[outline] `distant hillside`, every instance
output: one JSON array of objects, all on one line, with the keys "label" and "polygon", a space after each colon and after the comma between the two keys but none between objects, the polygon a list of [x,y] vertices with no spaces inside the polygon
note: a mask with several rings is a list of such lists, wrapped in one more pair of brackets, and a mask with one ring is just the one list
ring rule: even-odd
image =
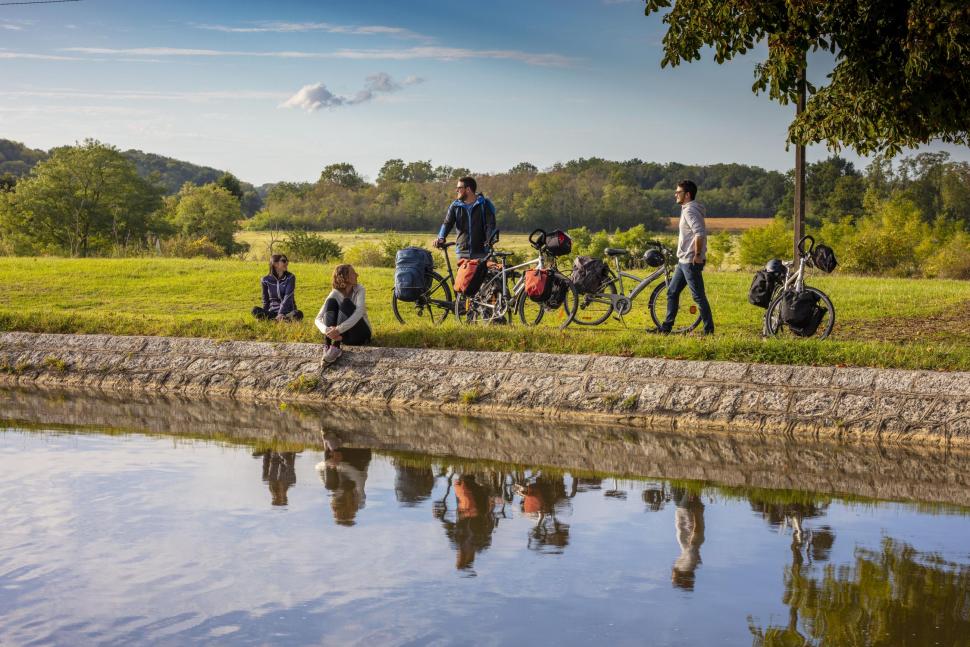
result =
[{"label": "distant hillside", "polygon": [[[136,165],[139,175],[162,187],[166,194],[174,194],[187,182],[197,185],[201,185],[217,181],[225,171],[151,153],[131,149],[122,153]],[[26,176],[35,164],[47,158],[48,152],[28,148],[21,143],[0,138],[0,176],[8,173],[17,177]],[[240,186],[243,192],[242,204],[245,215],[250,217],[262,207],[262,200],[255,188],[249,183],[240,181]]]}]

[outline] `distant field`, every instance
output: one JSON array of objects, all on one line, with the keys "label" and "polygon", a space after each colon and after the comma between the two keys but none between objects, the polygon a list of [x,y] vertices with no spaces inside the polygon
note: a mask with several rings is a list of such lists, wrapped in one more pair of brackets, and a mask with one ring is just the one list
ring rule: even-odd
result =
[{"label": "distant field", "polygon": [[[970,331],[964,319],[970,300],[970,281],[884,279],[812,274],[809,281],[829,293],[837,306],[838,322],[831,340],[763,340],[759,335],[762,310],[746,303],[749,273],[704,272],[718,330],[713,338],[650,335],[645,299],[637,301],[625,324],[615,321],[594,329],[572,326],[561,332],[552,327],[528,328],[521,326],[466,327],[456,324],[452,316],[439,328],[399,325],[390,308],[393,269],[360,267],[361,280],[367,289],[369,315],[375,327],[375,345],[388,346],[581,353],[822,365],[843,365],[970,370]],[[297,302],[308,316],[303,323],[281,324],[254,321],[249,310],[259,302],[259,278],[267,271],[264,261],[141,258],[120,259],[0,258],[0,330],[188,336],[229,339],[319,342],[322,336],[311,322],[328,291],[333,265],[292,263],[298,281]],[[555,362],[547,362],[550,373],[557,370]]]},{"label": "distant field", "polygon": [[[731,217],[727,218],[708,217],[706,220],[706,226],[709,230],[717,232],[723,231],[732,232],[740,232],[748,229],[767,226],[772,223],[772,218]],[[670,228],[677,229],[679,219],[675,217],[669,218]]]}]

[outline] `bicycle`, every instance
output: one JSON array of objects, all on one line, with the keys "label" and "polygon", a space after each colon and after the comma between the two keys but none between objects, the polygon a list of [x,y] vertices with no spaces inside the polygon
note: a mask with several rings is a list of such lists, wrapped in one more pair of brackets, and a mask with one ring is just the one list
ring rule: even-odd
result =
[{"label": "bicycle", "polygon": [[[518,314],[522,324],[529,326],[538,326],[547,312],[564,309],[565,317],[558,327],[563,329],[573,322],[577,309],[578,292],[570,279],[560,272],[553,261],[551,267],[546,266],[546,256],[534,237],[542,230],[536,230],[530,236],[530,241],[539,252],[538,257],[529,261],[509,267],[506,263],[512,252],[491,252],[485,259],[489,265],[488,276],[472,298],[457,294],[455,301],[455,314],[461,323],[512,323],[514,313]],[[526,268],[539,270],[548,269],[566,286],[566,293],[561,303],[554,308],[532,301],[525,292],[525,272]],[[498,240],[497,232],[490,246]],[[511,281],[516,281],[510,289],[509,285]]]},{"label": "bicycle", "polygon": [[[765,313],[763,321],[763,336],[782,336],[786,329],[791,336],[803,337],[813,337],[823,341],[830,335],[834,327],[836,312],[831,299],[819,289],[804,284],[805,267],[814,267],[811,254],[816,242],[812,236],[808,235],[802,237],[797,246],[798,251],[797,268],[794,272],[795,260],[782,262],[786,270],[784,282],[777,288]],[[787,295],[801,293],[807,291],[816,296],[821,307],[826,310],[812,336],[793,332],[792,327],[783,321],[782,308]],[[806,241],[811,241],[808,251],[803,248]]]},{"label": "bicycle", "polygon": [[418,323],[439,326],[455,308],[455,303],[452,297],[452,288],[454,284],[454,275],[450,258],[447,252],[447,248],[454,246],[454,242],[441,244],[440,248],[444,256],[448,270],[447,276],[442,276],[432,269],[428,274],[428,288],[418,299],[412,302],[400,301],[397,297],[396,293],[392,294],[392,310],[397,320],[403,324],[413,324]]},{"label": "bicycle", "polygon": [[[657,268],[648,276],[642,278],[632,273],[621,270],[619,258],[630,255],[627,249],[608,248],[603,252],[614,262],[614,268],[607,267],[607,277],[594,292],[582,295],[575,318],[576,324],[591,326],[600,325],[615,313],[618,320],[625,324],[623,317],[632,310],[634,300],[652,283],[662,276],[664,280],[655,287],[649,298],[648,307],[654,325],[659,329],[666,318],[667,294],[673,271],[677,261],[676,255],[659,241],[649,241],[642,259],[650,265]],[[700,309],[694,302],[685,308],[683,304],[671,329],[671,333],[688,333],[701,323]],[[625,290],[624,279],[633,280],[636,284],[628,295]],[[681,299],[692,298],[686,289],[681,295]],[[654,250],[660,254],[659,264],[655,264],[657,256]]]}]

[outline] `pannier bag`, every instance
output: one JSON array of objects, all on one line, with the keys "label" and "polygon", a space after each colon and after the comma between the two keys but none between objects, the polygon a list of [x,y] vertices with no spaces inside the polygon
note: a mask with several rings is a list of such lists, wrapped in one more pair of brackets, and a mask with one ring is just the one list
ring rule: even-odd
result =
[{"label": "pannier bag", "polygon": [[424,249],[417,247],[408,247],[397,252],[395,259],[394,292],[398,300],[412,302],[417,300],[425,293],[429,286],[430,273],[433,269],[433,259],[431,253]]},{"label": "pannier bag", "polygon": [[837,261],[834,252],[831,247],[822,244],[814,246],[811,255],[813,265],[819,269],[827,273],[831,273],[837,267]]},{"label": "pannier bag", "polygon": [[826,308],[816,305],[809,320],[805,325],[800,327],[794,326],[788,326],[793,334],[804,337],[810,337],[815,335],[822,320],[827,312]]},{"label": "pannier bag", "polygon": [[809,325],[815,315],[815,311],[820,309],[818,305],[818,295],[808,289],[801,292],[786,292],[781,299],[781,321],[794,331],[803,329]]},{"label": "pannier bag", "polygon": [[556,230],[545,234],[544,243],[547,253],[552,256],[562,256],[571,253],[572,240],[564,231]]},{"label": "pannier bag", "polygon": [[571,276],[571,280],[576,286],[579,292],[585,294],[598,292],[600,287],[606,279],[608,272],[607,266],[601,260],[587,256],[578,256],[574,261]]},{"label": "pannier bag", "polygon": [[749,289],[748,298],[750,304],[763,308],[767,308],[780,278],[777,273],[766,271],[768,270],[760,270],[756,272]]},{"label": "pannier bag", "polygon": [[543,270],[536,269],[525,271],[524,289],[527,296],[532,300],[536,302],[544,302],[548,297],[552,287],[552,283],[549,270]]},{"label": "pannier bag", "polygon": [[473,259],[461,259],[458,263],[454,286],[456,292],[470,298],[474,297],[477,293],[485,279],[487,271],[487,266],[485,260]]},{"label": "pannier bag", "polygon": [[551,310],[556,310],[562,306],[565,300],[571,281],[566,277],[558,272],[556,273],[550,273],[549,282],[550,284],[549,293],[544,303],[545,308]]}]

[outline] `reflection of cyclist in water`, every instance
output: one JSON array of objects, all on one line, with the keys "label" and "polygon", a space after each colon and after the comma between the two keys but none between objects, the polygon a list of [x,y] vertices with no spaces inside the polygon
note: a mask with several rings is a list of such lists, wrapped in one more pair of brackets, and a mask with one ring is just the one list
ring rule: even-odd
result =
[{"label": "reflection of cyclist in water", "polygon": [[562,553],[569,542],[569,525],[558,520],[556,513],[570,507],[569,499],[577,493],[578,479],[572,478],[571,494],[567,494],[565,483],[562,477],[557,478],[547,477],[540,472],[516,486],[516,492],[522,496],[521,505],[522,512],[536,520],[536,524],[530,533],[527,545],[529,549],[555,554]]},{"label": "reflection of cyclist in water", "polygon": [[331,492],[330,500],[333,517],[337,525],[354,526],[357,511],[365,507],[365,486],[368,469],[372,454],[371,449],[363,449],[342,447],[335,449],[326,449],[325,460],[317,464],[316,468],[326,489]]},{"label": "reflection of cyclist in water", "polygon": [[[447,476],[447,488],[441,500],[435,501],[433,507],[433,515],[441,521],[447,535],[456,551],[456,568],[460,570],[470,570],[473,566],[475,556],[486,549],[491,545],[491,537],[504,513],[503,475],[495,473],[482,473],[478,474],[464,473],[457,476],[451,474]],[[450,518],[447,501],[452,490],[457,503],[453,522]],[[496,513],[496,504],[501,508]]]},{"label": "reflection of cyclist in water", "polygon": [[414,507],[431,497],[435,481],[435,476],[430,466],[417,466],[404,464],[398,460],[394,460],[395,472],[395,494],[398,502],[407,507]]},{"label": "reflection of cyclist in water", "polygon": [[287,490],[296,483],[295,462],[296,452],[278,452],[270,450],[263,450],[252,453],[254,458],[262,457],[262,480],[268,484],[273,506],[284,506],[288,505]]},{"label": "reflection of cyclist in water", "polygon": [[705,538],[704,506],[698,494],[678,487],[671,487],[671,497],[676,506],[675,517],[675,524],[676,536],[681,552],[674,563],[672,571],[672,582],[675,587],[693,591],[695,579],[695,570],[701,562],[700,550]]}]

